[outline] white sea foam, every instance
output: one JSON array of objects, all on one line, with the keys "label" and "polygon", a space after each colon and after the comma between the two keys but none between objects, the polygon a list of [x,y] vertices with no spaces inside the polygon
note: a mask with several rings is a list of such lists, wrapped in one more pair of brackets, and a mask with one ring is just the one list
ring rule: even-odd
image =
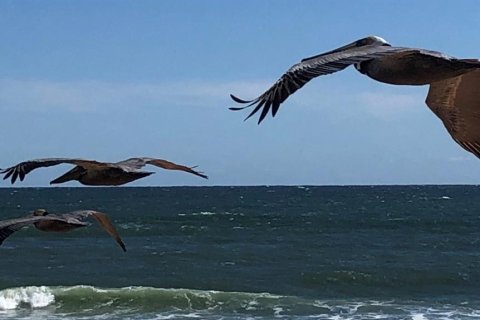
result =
[{"label": "white sea foam", "polygon": [[[280,318],[304,320],[316,319],[337,320],[366,320],[371,319],[406,320],[428,320],[479,319],[480,311],[469,303],[459,305],[441,304],[424,301],[368,300],[314,300],[289,296],[279,296],[268,293],[228,292],[210,290],[170,289],[136,286],[117,288],[101,288],[85,285],[69,287],[23,287],[0,290],[0,319],[33,319],[68,320],[91,319],[100,320],[114,318],[125,318],[137,320],[190,319],[224,319],[237,320],[254,319],[258,320]],[[156,306],[150,305],[144,310],[145,296],[150,301],[162,300]],[[49,305],[55,300],[53,294],[57,295],[57,304],[55,308],[36,309]],[[76,305],[79,300],[83,301],[81,307]]]},{"label": "white sea foam", "polygon": [[157,315],[155,319],[162,320],[170,319],[174,319],[178,316],[175,314],[170,314],[166,315]]},{"label": "white sea foam", "polygon": [[139,223],[131,222],[127,222],[129,223],[124,223],[120,225],[120,228],[128,230],[128,229],[132,229],[136,231],[145,230],[150,230],[152,226]]},{"label": "white sea foam", "polygon": [[187,215],[193,216],[204,215],[206,216],[211,215],[215,215],[218,213],[206,211],[201,211],[203,212],[184,213],[179,213],[178,216],[189,216]]},{"label": "white sea foam", "polygon": [[302,189],[306,191],[309,191],[310,189],[310,188],[303,186],[297,186],[297,189]]},{"label": "white sea foam", "polygon": [[183,213],[179,213],[176,215],[181,216],[203,216],[222,215],[227,215],[240,216],[244,216],[244,214],[243,213],[225,212],[216,212],[204,211],[200,211],[202,212]]},{"label": "white sea foam", "polygon": [[175,319],[180,319],[191,318],[195,319],[202,318],[202,315],[198,313],[192,312],[188,313],[173,313],[162,315],[164,314],[157,314],[155,318],[151,318],[155,320]]},{"label": "white sea foam", "polygon": [[[216,214],[215,212],[203,211],[199,213],[196,214],[201,215],[216,215]],[[196,215],[194,214],[196,213],[192,214],[192,215]]]},{"label": "white sea foam", "polygon": [[51,291],[48,287],[44,286],[38,287],[32,286],[25,287],[13,288],[5,289],[0,291],[0,310],[8,310],[15,309],[22,305],[28,305],[32,308],[39,308],[44,307],[54,302],[55,298]]},{"label": "white sea foam", "polygon": [[428,318],[424,318],[426,317],[421,313],[417,313],[419,314],[413,314],[412,316],[412,320],[425,320]]}]

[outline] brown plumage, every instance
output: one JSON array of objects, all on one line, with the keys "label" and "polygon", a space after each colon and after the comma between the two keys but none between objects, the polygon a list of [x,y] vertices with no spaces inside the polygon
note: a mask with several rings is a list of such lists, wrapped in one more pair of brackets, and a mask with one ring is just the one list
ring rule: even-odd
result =
[{"label": "brown plumage", "polygon": [[148,164],[169,170],[178,170],[183,171],[208,179],[208,177],[201,172],[195,171],[194,168],[176,164],[166,160],[143,157],[133,158],[115,163],[99,162],[100,161],[71,158],[54,158],[30,160],[0,171],[0,174],[5,174],[4,180],[10,177],[12,185],[19,177],[22,182],[26,175],[37,168],[54,166],[60,164],[66,163],[75,165],[75,167],[61,176],[51,181],[50,184],[56,184],[76,180],[85,185],[107,186],[116,185],[122,185],[147,176],[153,174],[154,172],[139,171],[142,167]]},{"label": "brown plumage", "polygon": [[106,214],[97,211],[89,210],[83,210],[60,214],[51,214],[43,209],[37,209],[30,215],[26,217],[1,221],[0,222],[0,245],[12,234],[22,228],[33,224],[38,230],[49,232],[66,232],[75,229],[89,225],[82,220],[92,216],[108,234],[116,241],[123,251],[127,250],[117,231]]},{"label": "brown plumage", "polygon": [[233,100],[242,104],[248,104],[244,107],[231,107],[231,111],[254,107],[246,119],[261,111],[258,123],[262,122],[270,110],[273,117],[277,113],[281,104],[292,94],[314,78],[319,76],[333,73],[354,65],[357,70],[371,78],[381,82],[398,85],[431,85],[426,102],[432,111],[440,118],[455,141],[468,151],[480,158],[480,59],[458,59],[439,52],[422,49],[398,47],[393,47],[380,37],[371,36],[356,41],[340,48],[305,59],[293,66],[285,73],[265,92],[255,99],[247,101],[231,95]]},{"label": "brown plumage", "polygon": [[474,154],[480,158],[480,70],[478,70],[431,84],[426,101],[429,108],[441,119],[452,138],[466,150]]}]

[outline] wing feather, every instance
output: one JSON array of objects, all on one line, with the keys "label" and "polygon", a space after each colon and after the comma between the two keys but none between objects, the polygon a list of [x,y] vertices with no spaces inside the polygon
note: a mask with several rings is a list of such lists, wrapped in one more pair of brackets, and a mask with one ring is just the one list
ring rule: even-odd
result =
[{"label": "wing feather", "polygon": [[431,84],[429,90],[426,103],[431,110],[441,119],[447,130],[455,141],[466,150],[480,158],[480,70],[478,70],[445,80],[436,82]]},{"label": "wing feather", "polygon": [[86,168],[99,167],[105,166],[106,164],[92,160],[88,160],[72,158],[49,158],[45,159],[38,159],[26,161],[20,163],[16,165],[0,171],[0,174],[6,174],[3,178],[5,180],[11,177],[11,183],[14,184],[18,177],[22,182],[26,175],[30,172],[38,168],[54,166],[59,164],[66,163],[81,166]]},{"label": "wing feather", "polygon": [[44,217],[40,217],[30,216],[29,217],[19,218],[0,221],[0,246],[4,241],[4,240],[17,231],[40,220]]},{"label": "wing feather", "polygon": [[82,210],[78,211],[74,211],[63,215],[63,216],[67,217],[73,217],[79,220],[83,220],[88,217],[93,217],[99,224],[117,243],[121,247],[124,252],[126,252],[126,247],[121,238],[118,232],[107,215],[101,212],[90,210]]},{"label": "wing feather", "polygon": [[148,159],[147,162],[148,164],[156,166],[164,169],[171,170],[177,170],[187,172],[201,177],[208,180],[208,176],[199,171],[193,169],[197,167],[196,166],[190,167],[182,165],[177,164],[166,160],[160,159]]},{"label": "wing feather", "polygon": [[406,50],[405,48],[375,45],[368,45],[343,51],[317,55],[313,57],[304,59],[301,62],[294,65],[281,76],[268,90],[258,97],[252,100],[243,100],[231,94],[231,99],[238,103],[248,105],[241,107],[229,107],[230,110],[236,111],[255,106],[254,110],[244,119],[246,120],[263,108],[258,121],[259,125],[264,119],[272,107],[272,116],[275,116],[281,104],[292,94],[302,87],[311,80],[316,77],[329,74],[340,71],[353,64],[381,57],[387,55]]},{"label": "wing feather", "polygon": [[140,157],[136,158],[132,158],[115,164],[127,170],[139,170],[147,164],[153,165],[167,170],[178,170],[183,171],[199,176],[206,179],[209,177],[200,172],[193,169],[197,166],[191,167],[177,164],[166,160],[144,157]]}]

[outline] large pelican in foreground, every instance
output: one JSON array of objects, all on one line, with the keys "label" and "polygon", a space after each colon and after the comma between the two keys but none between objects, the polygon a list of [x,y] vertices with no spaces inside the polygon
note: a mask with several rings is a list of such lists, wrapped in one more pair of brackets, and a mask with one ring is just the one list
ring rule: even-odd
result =
[{"label": "large pelican in foreground", "polygon": [[72,212],[61,214],[51,214],[43,209],[37,209],[30,215],[26,217],[0,221],[0,244],[13,233],[25,227],[33,224],[38,230],[49,232],[66,232],[89,225],[83,221],[86,217],[91,217],[95,218],[102,228],[116,241],[123,251],[127,250],[117,231],[106,214],[97,211],[89,210],[74,211]]},{"label": "large pelican in foreground", "polygon": [[304,59],[299,63],[294,65],[278,79],[274,85],[256,99],[246,101],[231,95],[233,101],[248,105],[244,107],[232,107],[231,110],[240,110],[251,107],[255,107],[246,119],[261,111],[258,123],[262,122],[271,108],[272,116],[275,116],[282,102],[312,79],[319,76],[333,73],[344,69],[353,64],[357,70],[375,80],[389,84],[404,85],[430,85],[426,103],[431,110],[441,119],[453,139],[468,151],[480,158],[480,59],[458,59],[439,52],[421,49],[397,47],[393,47],[382,38],[375,36],[369,36],[337,49],[308,58]]},{"label": "large pelican in foreground", "polygon": [[93,160],[78,159],[72,158],[54,158],[31,160],[23,162],[9,168],[0,171],[0,174],[5,174],[4,180],[11,176],[11,183],[14,184],[18,177],[23,181],[26,175],[33,170],[42,167],[47,167],[65,163],[76,165],[75,167],[66,173],[50,182],[50,184],[56,184],[76,180],[85,185],[107,186],[116,185],[122,185],[153,174],[154,172],[139,171],[142,167],[148,164],[169,170],[178,170],[183,171],[208,179],[203,173],[193,170],[195,167],[182,166],[166,160],[142,157],[143,158],[132,158],[122,161],[114,163],[101,162]]}]

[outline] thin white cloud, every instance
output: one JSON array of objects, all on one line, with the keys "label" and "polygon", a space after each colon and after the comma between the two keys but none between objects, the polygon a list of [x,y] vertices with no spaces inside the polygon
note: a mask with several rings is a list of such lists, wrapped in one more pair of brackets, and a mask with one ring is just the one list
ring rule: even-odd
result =
[{"label": "thin white cloud", "polygon": [[196,82],[140,84],[91,81],[59,82],[42,80],[20,80],[0,79],[0,110],[5,109],[46,111],[59,110],[74,112],[98,112],[112,108],[125,108],[164,105],[215,106],[230,100],[229,93],[233,91],[242,96],[255,97],[268,85],[266,81],[232,82]]},{"label": "thin white cloud", "polygon": [[417,93],[408,94],[385,92],[363,92],[358,95],[356,100],[358,105],[372,115],[376,117],[387,119],[397,116],[399,114],[417,112],[421,107],[425,107],[424,103],[425,97]]},{"label": "thin white cloud", "polygon": [[473,157],[456,156],[454,157],[452,157],[448,158],[448,161],[453,162],[458,162],[471,161]]},{"label": "thin white cloud", "polygon": [[[78,112],[105,112],[113,109],[117,110],[163,106],[187,106],[210,107],[236,105],[229,97],[229,93],[233,93],[241,98],[252,99],[263,93],[272,84],[273,80],[233,81],[229,82],[213,81],[200,81],[165,83],[122,83],[95,81],[76,81],[64,82],[44,80],[22,80],[0,79],[0,110],[9,110],[47,112],[57,111]],[[388,119],[403,113],[410,113],[417,109],[424,104],[424,97],[417,93],[409,94],[385,92],[356,92],[352,91],[348,94],[341,94],[345,89],[328,86],[319,90],[315,88],[307,88],[287,101],[296,105],[318,109],[332,109],[339,113],[359,107],[375,117]],[[349,106],[344,108],[338,108],[338,106]]]}]

